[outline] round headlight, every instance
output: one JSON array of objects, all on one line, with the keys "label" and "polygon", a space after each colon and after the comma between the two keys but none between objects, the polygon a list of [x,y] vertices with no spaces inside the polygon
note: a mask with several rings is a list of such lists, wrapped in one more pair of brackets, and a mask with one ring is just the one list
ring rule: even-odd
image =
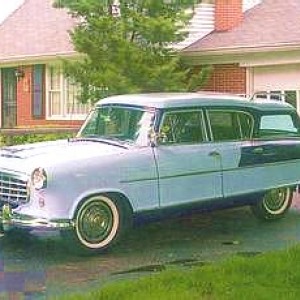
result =
[{"label": "round headlight", "polygon": [[37,168],[32,172],[31,179],[31,183],[33,187],[37,190],[45,188],[47,185],[47,176],[45,170],[42,168]]}]

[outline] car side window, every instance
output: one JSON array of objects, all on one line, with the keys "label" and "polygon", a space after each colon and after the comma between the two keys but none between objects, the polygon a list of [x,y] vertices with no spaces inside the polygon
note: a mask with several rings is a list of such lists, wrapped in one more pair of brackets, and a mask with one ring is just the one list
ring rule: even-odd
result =
[{"label": "car side window", "polygon": [[160,129],[161,144],[193,144],[202,142],[206,139],[206,135],[204,129],[203,116],[203,112],[200,110],[189,110],[187,111],[177,111],[167,112],[163,115],[162,122]]},{"label": "car side window", "polygon": [[210,127],[211,134],[213,141],[225,141],[244,140],[252,138],[254,123],[253,117],[249,113],[237,111],[215,110],[208,110],[208,116]]},{"label": "car side window", "polygon": [[299,129],[295,123],[293,118],[292,115],[288,114],[270,114],[268,115],[262,115],[260,119],[259,129],[258,133],[258,137],[260,137],[281,136],[279,135],[286,136],[287,134],[294,135],[298,135],[299,133]]}]

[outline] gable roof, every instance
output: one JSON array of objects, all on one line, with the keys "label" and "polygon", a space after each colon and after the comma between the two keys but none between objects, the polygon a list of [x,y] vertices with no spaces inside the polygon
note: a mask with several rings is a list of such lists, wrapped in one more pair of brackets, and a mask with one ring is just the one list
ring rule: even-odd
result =
[{"label": "gable roof", "polygon": [[42,57],[71,55],[76,53],[70,40],[68,32],[75,24],[75,20],[63,9],[57,9],[53,7],[53,0],[25,0],[23,4],[0,25],[0,63],[21,61],[31,59],[37,59]]},{"label": "gable roof", "polygon": [[263,0],[262,2],[245,13],[243,20],[237,27],[225,32],[218,32],[214,31],[202,39],[199,40],[183,50],[186,53],[193,52],[220,51],[224,52],[239,51],[270,49],[274,49],[290,47],[300,47],[300,5],[299,0]]}]

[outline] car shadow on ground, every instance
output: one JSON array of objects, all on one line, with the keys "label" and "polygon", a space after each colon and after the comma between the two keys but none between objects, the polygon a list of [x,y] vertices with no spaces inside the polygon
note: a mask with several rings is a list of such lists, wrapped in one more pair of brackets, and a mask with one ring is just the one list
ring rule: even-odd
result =
[{"label": "car shadow on ground", "polygon": [[[49,235],[45,236],[33,235],[19,231],[11,232],[0,238],[0,271],[7,274],[7,284],[5,288],[9,290],[12,276],[16,277],[14,289],[20,288],[28,289],[30,293],[56,295],[57,291],[67,293],[82,287],[90,288],[92,283],[95,286],[108,280],[117,280],[121,278],[136,277],[151,272],[157,272],[176,265],[187,267],[197,265],[203,265],[226,257],[235,254],[246,256],[252,256],[266,251],[280,249],[299,242],[300,238],[300,214],[298,209],[293,208],[283,219],[276,222],[262,222],[257,220],[247,207],[204,213],[196,213],[179,217],[147,223],[142,223],[130,230],[118,244],[107,252],[95,255],[70,252],[70,245],[58,235]],[[0,299],[1,297],[1,280],[0,282]],[[29,289],[24,282],[28,282]]]},{"label": "car shadow on ground", "polygon": [[[192,251],[202,246],[206,249],[208,245],[216,244],[223,245],[235,245],[240,244],[242,239],[249,239],[253,235],[265,240],[269,234],[273,234],[277,231],[284,230],[284,226],[293,226],[290,222],[297,224],[299,218],[298,213],[290,213],[282,220],[274,222],[262,222],[257,220],[251,213],[249,209],[245,207],[205,213],[196,213],[178,217],[174,217],[164,220],[158,220],[151,222],[140,223],[127,233],[119,243],[111,249],[105,252],[98,254],[102,256],[122,256],[126,255],[131,256],[142,256],[141,254],[146,252],[150,255],[157,255],[158,253],[183,252]],[[74,247],[58,235],[51,235],[32,234],[19,230],[15,230],[6,234],[0,238],[0,248],[3,256],[25,259],[39,258],[47,263],[72,261],[92,255],[89,253],[74,251]],[[290,221],[285,221],[285,219],[290,219]]]}]

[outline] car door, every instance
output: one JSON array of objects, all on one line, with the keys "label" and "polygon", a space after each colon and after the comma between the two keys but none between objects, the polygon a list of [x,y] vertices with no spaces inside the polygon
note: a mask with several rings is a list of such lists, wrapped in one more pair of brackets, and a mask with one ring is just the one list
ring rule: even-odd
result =
[{"label": "car door", "polygon": [[300,154],[299,131],[297,117],[289,112],[279,111],[275,112],[266,112],[259,116],[255,138],[242,146],[241,158],[239,166],[247,183],[247,189],[245,189],[248,193],[267,190],[276,187],[280,187],[290,185],[295,185],[299,183],[300,173],[299,164]]},{"label": "car door", "polygon": [[255,125],[255,119],[251,112],[231,109],[210,109],[206,111],[209,124],[211,140],[215,145],[215,152],[219,154],[222,166],[223,190],[223,194],[225,198],[248,195],[262,192],[276,187],[297,184],[299,181],[299,173],[300,145],[295,141],[287,139],[288,134],[293,136],[298,135],[298,129],[290,114],[275,113],[273,114],[268,113],[256,119],[259,121],[257,139],[253,139],[253,133]]},{"label": "car door", "polygon": [[256,184],[251,170],[246,166],[242,166],[241,163],[243,149],[248,146],[253,133],[254,119],[251,113],[246,111],[238,110],[231,108],[212,108],[207,110],[207,117],[209,126],[210,138],[215,148],[215,152],[219,154],[222,166],[222,191],[225,198],[246,194],[253,190],[253,188]]},{"label": "car door", "polygon": [[161,139],[159,145],[154,148],[158,168],[159,178],[160,206],[163,207],[186,204],[211,199],[222,198],[222,191],[221,164],[219,155],[215,151],[213,144],[207,142],[207,133],[205,128],[204,115],[202,109],[187,109],[185,110],[179,110],[167,111],[163,115],[160,127],[160,135]]}]

